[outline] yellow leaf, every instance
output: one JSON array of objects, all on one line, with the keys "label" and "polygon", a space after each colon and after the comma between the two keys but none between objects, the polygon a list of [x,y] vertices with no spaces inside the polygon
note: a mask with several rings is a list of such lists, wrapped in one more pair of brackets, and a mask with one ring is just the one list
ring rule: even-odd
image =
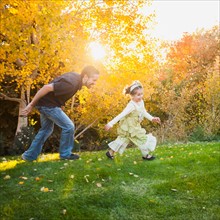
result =
[{"label": "yellow leaf", "polygon": [[35,180],[38,181],[41,179],[38,177],[36,177]]},{"label": "yellow leaf", "polygon": [[20,185],[23,185],[25,183],[21,181],[22,182],[17,183]]},{"label": "yellow leaf", "polygon": [[7,180],[11,178],[9,175],[6,175],[4,178],[4,180]]},{"label": "yellow leaf", "polygon": [[18,12],[18,10],[14,8],[10,8],[8,9],[11,14],[17,14]]},{"label": "yellow leaf", "polygon": [[49,188],[45,187],[43,187],[39,190],[43,192],[48,192],[49,190]]}]

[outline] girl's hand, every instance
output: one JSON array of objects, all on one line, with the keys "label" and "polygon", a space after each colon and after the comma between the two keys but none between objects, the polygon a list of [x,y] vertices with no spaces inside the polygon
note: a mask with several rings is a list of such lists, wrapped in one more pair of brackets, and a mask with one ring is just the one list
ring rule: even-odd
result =
[{"label": "girl's hand", "polygon": [[111,126],[107,124],[105,126],[105,130],[107,131],[111,129]]},{"label": "girl's hand", "polygon": [[161,124],[161,121],[159,117],[154,117],[152,120],[152,122],[157,122],[155,123]]}]

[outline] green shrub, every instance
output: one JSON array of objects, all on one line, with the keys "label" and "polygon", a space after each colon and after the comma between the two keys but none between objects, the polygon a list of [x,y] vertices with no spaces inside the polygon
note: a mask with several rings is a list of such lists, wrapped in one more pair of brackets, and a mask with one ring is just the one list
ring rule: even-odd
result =
[{"label": "green shrub", "polygon": [[197,126],[190,135],[189,138],[189,140],[193,142],[198,141],[204,141],[205,139],[205,134],[204,130],[201,126]]},{"label": "green shrub", "polygon": [[16,136],[15,137],[13,146],[10,150],[9,154],[12,155],[20,154],[24,152],[30,145],[35,136],[34,126],[28,126],[26,127],[21,128],[21,132],[18,132]]}]

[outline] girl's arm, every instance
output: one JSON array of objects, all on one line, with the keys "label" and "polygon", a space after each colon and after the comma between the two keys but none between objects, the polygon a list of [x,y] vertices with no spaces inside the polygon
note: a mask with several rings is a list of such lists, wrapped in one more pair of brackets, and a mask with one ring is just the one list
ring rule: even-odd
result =
[{"label": "girl's arm", "polygon": [[129,103],[128,104],[124,110],[112,120],[105,126],[105,129],[108,130],[112,127],[115,125],[113,124],[115,124],[124,117],[130,113],[135,109],[135,106],[133,104]]},{"label": "girl's arm", "polygon": [[149,114],[144,107],[144,117],[153,122],[157,122],[159,125],[161,122],[159,117],[154,117]]},{"label": "girl's arm", "polygon": [[149,114],[144,107],[144,117],[151,121],[155,118]]}]

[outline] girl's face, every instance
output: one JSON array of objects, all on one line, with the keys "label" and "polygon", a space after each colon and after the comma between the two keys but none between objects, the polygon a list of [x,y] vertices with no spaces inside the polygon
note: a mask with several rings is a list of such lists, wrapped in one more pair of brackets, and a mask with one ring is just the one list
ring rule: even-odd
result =
[{"label": "girl's face", "polygon": [[140,102],[143,98],[143,90],[144,89],[141,88],[137,89],[134,95],[131,95],[131,99],[135,102]]}]

